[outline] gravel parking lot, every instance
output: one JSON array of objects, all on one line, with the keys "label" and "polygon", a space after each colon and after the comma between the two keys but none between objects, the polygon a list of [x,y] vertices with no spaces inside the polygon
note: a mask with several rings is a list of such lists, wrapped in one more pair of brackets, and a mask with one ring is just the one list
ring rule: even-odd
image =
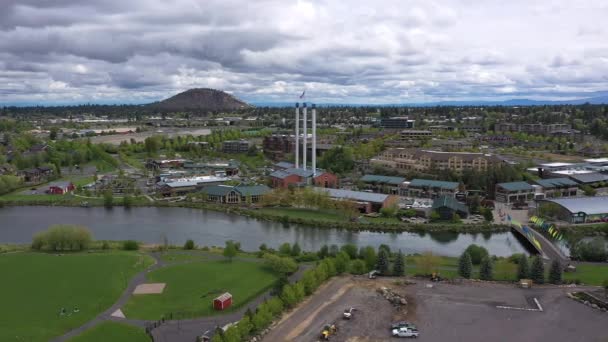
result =
[{"label": "gravel parking lot", "polygon": [[[398,340],[391,337],[389,327],[391,322],[401,320],[411,321],[420,328],[420,341],[608,341],[608,315],[566,298],[565,293],[574,289],[550,286],[521,289],[511,284],[495,284],[468,282],[462,284],[434,283],[432,288],[425,287],[429,282],[416,279],[414,286],[395,285],[395,278],[371,280],[360,277],[343,277],[334,280],[324,287],[315,295],[286,317],[265,337],[263,341],[318,341],[320,332],[324,324],[336,322],[338,333],[331,337],[331,341],[379,341]],[[376,291],[381,286],[389,287],[408,298],[407,310],[398,310]],[[358,308],[351,321],[342,320],[342,310],[351,306]],[[502,309],[496,306],[505,306],[530,310]],[[539,311],[534,298],[541,304],[543,311]]]}]

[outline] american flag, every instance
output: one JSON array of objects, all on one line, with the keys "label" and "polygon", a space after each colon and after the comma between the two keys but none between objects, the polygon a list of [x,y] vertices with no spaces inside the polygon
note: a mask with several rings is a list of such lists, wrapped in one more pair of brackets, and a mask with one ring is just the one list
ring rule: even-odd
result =
[{"label": "american flag", "polygon": [[303,91],[301,95],[298,97],[301,99],[303,99],[305,95],[305,91]]}]

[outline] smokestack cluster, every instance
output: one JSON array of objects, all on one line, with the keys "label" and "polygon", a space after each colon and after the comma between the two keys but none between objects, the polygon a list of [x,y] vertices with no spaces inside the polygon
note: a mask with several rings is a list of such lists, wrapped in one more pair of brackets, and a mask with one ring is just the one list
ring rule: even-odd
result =
[{"label": "smokestack cluster", "polygon": [[[299,169],[300,153],[299,139],[300,135],[300,108],[299,103],[296,103],[295,108],[295,167]],[[302,104],[303,112],[302,118],[303,136],[303,144],[302,148],[303,152],[303,160],[302,167],[305,171],[307,168],[307,103]],[[316,106],[314,103],[312,106],[312,119],[311,117],[312,125],[312,166],[313,176],[316,176]]]}]

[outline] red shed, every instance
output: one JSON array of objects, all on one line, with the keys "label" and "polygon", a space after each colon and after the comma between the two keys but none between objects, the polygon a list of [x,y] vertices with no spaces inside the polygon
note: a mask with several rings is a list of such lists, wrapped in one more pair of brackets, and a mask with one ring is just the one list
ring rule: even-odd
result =
[{"label": "red shed", "polygon": [[223,310],[231,306],[232,302],[232,296],[230,293],[226,292],[213,300],[213,306],[215,310]]}]

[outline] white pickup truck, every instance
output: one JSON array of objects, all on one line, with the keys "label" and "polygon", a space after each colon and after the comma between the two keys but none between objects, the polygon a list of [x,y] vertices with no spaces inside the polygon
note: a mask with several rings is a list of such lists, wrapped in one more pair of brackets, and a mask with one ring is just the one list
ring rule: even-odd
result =
[{"label": "white pickup truck", "polygon": [[404,327],[400,327],[402,328],[392,330],[392,336],[397,337],[408,337],[417,338],[419,335],[419,331]]}]

